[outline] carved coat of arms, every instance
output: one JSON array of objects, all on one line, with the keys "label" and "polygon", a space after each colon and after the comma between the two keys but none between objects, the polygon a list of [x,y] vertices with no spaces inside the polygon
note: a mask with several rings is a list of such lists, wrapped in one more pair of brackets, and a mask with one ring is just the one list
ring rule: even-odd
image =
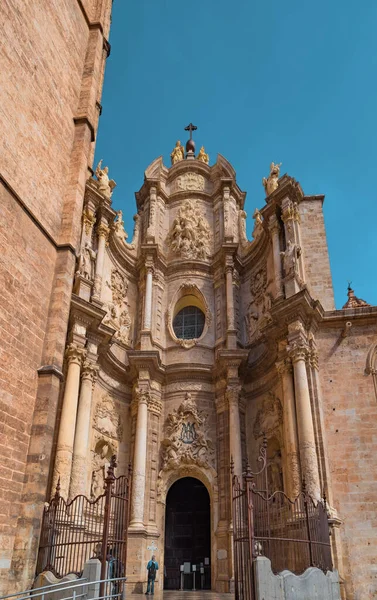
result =
[{"label": "carved coat of arms", "polygon": [[197,409],[196,405],[193,401],[190,393],[186,393],[186,397],[179,407],[169,414],[167,419],[166,426],[167,437],[162,442],[163,449],[162,456],[162,470],[166,471],[177,467],[181,464],[195,464],[201,467],[207,468],[212,465],[214,456],[214,450],[213,445],[206,432],[206,415]]}]

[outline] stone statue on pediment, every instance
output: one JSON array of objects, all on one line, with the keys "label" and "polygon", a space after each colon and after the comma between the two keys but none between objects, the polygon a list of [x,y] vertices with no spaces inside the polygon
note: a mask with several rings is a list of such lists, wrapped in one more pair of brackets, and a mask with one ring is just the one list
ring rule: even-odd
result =
[{"label": "stone statue on pediment", "polygon": [[199,154],[198,152],[197,160],[204,162],[206,164],[210,163],[209,162],[209,156],[205,151],[205,149],[203,145],[200,149]]},{"label": "stone statue on pediment", "polygon": [[108,166],[102,168],[102,158],[98,164],[95,173],[97,177],[98,183],[99,183],[98,190],[105,198],[110,199],[114,188],[117,186],[114,180],[110,180],[108,174]]},{"label": "stone statue on pediment", "polygon": [[171,156],[171,161],[172,165],[173,165],[180,161],[184,159],[184,149],[179,140],[178,140],[170,156]]},{"label": "stone statue on pediment", "polygon": [[276,164],[272,162],[270,166],[270,173],[268,178],[262,178],[262,182],[266,192],[266,196],[268,196],[277,189],[278,185],[278,181],[280,172],[280,168],[282,163]]}]

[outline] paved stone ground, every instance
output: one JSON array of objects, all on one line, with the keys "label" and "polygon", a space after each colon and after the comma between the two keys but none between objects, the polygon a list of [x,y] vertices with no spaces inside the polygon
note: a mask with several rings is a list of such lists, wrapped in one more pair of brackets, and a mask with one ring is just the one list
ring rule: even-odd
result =
[{"label": "paved stone ground", "polygon": [[[195,592],[187,590],[185,591],[179,591],[170,590],[166,591],[157,591],[154,595],[154,600],[234,600],[233,594],[229,594],[219,593],[212,591],[207,590],[203,591],[195,591]],[[127,594],[127,600],[140,600],[143,598],[143,594]],[[145,598],[150,598],[148,597],[144,595]]]}]

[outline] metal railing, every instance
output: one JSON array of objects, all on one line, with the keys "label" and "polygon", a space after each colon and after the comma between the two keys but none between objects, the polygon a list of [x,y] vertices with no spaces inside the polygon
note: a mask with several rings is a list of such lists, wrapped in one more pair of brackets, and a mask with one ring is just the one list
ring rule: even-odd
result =
[{"label": "metal railing", "polygon": [[329,527],[325,500],[316,502],[306,492],[304,482],[302,492],[292,502],[283,491],[269,490],[267,471],[266,440],[264,440],[258,460],[262,465],[260,470],[254,474],[248,466],[242,478],[232,475],[233,489],[232,493],[235,588],[236,600],[253,600],[255,596],[255,587],[253,561],[259,556],[270,558],[272,571],[278,573],[286,569],[298,575],[302,573],[310,566],[316,567],[326,572],[333,569],[332,563]]},{"label": "metal railing", "polygon": [[[61,592],[73,592],[58,600],[76,600],[80,598],[100,600],[104,600],[112,598],[117,598],[120,600],[124,600],[124,590],[125,576],[118,578],[110,578],[93,581],[89,581],[85,579],[76,580],[72,582],[62,582],[28,590],[3,596],[0,596],[0,600],[6,600],[10,599],[19,600],[49,600],[49,595]],[[99,586],[99,590],[104,589],[103,595],[88,596],[89,591],[88,588],[94,586]],[[86,588],[86,591],[81,591],[81,593],[77,593],[78,588]]]},{"label": "metal railing", "polygon": [[127,547],[127,538],[131,473],[127,476],[115,477],[116,457],[113,455],[107,474],[104,493],[94,500],[81,495],[77,496],[68,502],[60,496],[59,483],[53,498],[44,510],[42,524],[36,575],[49,570],[57,577],[61,578],[71,573],[81,576],[86,561],[91,558],[97,558],[102,562],[101,577],[104,581],[105,577],[122,578],[125,574]]}]

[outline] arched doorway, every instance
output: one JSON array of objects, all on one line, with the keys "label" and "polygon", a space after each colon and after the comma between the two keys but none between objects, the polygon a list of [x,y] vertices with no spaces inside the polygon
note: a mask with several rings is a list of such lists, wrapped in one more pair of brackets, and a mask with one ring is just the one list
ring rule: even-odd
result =
[{"label": "arched doorway", "polygon": [[207,490],[203,483],[192,477],[185,477],[175,482],[168,491],[166,502],[165,529],[165,543],[164,562],[165,568],[164,589],[179,589],[181,582],[181,564],[190,563],[190,574],[184,575],[184,589],[192,589],[193,581],[192,566],[196,565],[195,582],[196,589],[211,589],[211,541],[210,498]]}]

